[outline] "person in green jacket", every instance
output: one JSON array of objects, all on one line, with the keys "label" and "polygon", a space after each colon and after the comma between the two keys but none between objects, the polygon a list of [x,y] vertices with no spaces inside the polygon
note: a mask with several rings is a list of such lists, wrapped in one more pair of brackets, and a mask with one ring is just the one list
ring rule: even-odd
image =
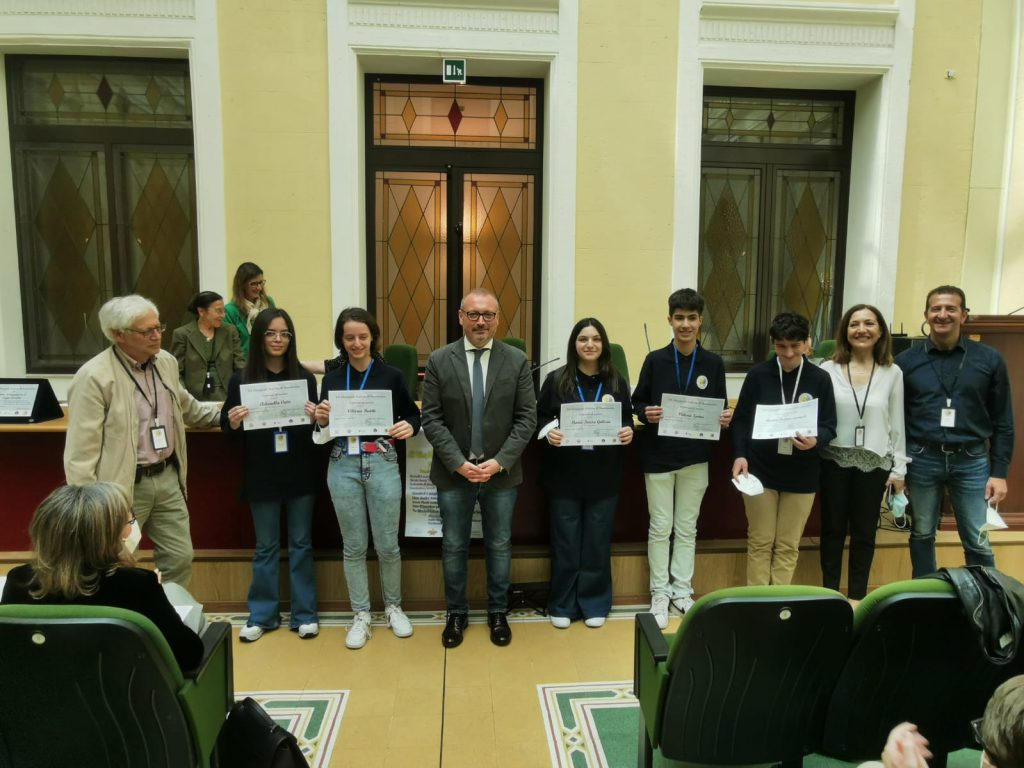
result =
[{"label": "person in green jacket", "polygon": [[232,299],[226,306],[226,322],[238,329],[243,354],[247,357],[249,349],[249,338],[253,320],[264,309],[276,307],[275,302],[266,292],[266,282],[262,268],[251,262],[243,262],[237,269],[234,277],[232,289]]}]

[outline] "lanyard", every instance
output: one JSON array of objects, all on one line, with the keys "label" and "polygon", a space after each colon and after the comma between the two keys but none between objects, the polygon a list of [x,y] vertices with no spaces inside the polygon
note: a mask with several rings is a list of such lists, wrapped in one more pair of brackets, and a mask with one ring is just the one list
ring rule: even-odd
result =
[{"label": "lanyard", "polygon": [[[790,403],[796,402],[797,393],[804,364],[805,358],[801,355],[801,360],[793,390],[793,394]],[[777,356],[776,358],[779,373],[780,389],[782,400],[782,404],[787,404],[783,386],[783,372],[781,362]]]},{"label": "lanyard", "polygon": [[[155,361],[151,361],[149,365],[151,369],[153,393],[153,403],[150,402],[148,394],[139,383],[135,376],[131,372],[128,367],[118,354],[115,351],[114,355],[129,376],[135,386],[143,397],[145,401],[153,410],[153,420],[155,425],[159,426],[158,409],[158,392],[156,386],[156,374]],[[143,377],[145,380],[145,369],[143,369]]]},{"label": "lanyard", "polygon": [[680,369],[680,354],[673,341],[672,348],[673,346],[677,384],[680,394],[685,394],[690,385],[698,352],[699,345],[695,345],[692,355],[685,387],[682,384]]},{"label": "lanyard", "polygon": [[967,349],[965,345],[963,355],[951,386],[947,388],[946,384],[935,364],[934,359],[926,353],[930,365],[936,377],[946,396],[946,404],[947,408],[952,407],[952,395],[955,389],[967,355]]},{"label": "lanyard", "polygon": [[875,372],[876,363],[873,359],[872,367],[868,382],[863,406],[858,400],[856,389],[853,384],[852,380],[852,376],[849,363],[847,363],[846,368],[847,377],[851,387],[858,415],[859,423],[863,425],[863,418],[869,394],[874,372]]},{"label": "lanyard", "polygon": [[[372,359],[363,376],[362,380],[359,386],[359,390],[364,390],[368,377],[373,365],[373,361]],[[346,390],[351,390],[351,385],[350,376],[352,368],[351,364],[346,366]]]},{"label": "lanyard", "polygon": [[[579,380],[577,375],[576,380],[577,390],[580,398],[580,402],[586,402]],[[603,383],[599,382],[596,392],[595,397],[593,402],[598,402],[600,399],[603,387]]]}]

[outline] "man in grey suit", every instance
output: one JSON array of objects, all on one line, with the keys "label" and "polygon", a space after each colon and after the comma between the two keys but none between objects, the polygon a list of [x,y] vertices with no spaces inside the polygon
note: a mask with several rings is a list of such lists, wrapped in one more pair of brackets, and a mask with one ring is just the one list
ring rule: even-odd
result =
[{"label": "man in grey suit", "polygon": [[468,622],[467,579],[467,558],[473,510],[477,500],[481,504],[486,561],[490,641],[503,647],[512,641],[506,616],[511,556],[511,522],[522,474],[520,458],[536,427],[536,398],[528,361],[522,352],[494,339],[498,314],[497,297],[484,289],[474,289],[462,299],[458,315],[465,337],[432,353],[427,363],[422,390],[422,428],[434,451],[430,478],[437,488],[442,524],[442,554],[447,616],[441,642],[449,649],[460,645]]}]

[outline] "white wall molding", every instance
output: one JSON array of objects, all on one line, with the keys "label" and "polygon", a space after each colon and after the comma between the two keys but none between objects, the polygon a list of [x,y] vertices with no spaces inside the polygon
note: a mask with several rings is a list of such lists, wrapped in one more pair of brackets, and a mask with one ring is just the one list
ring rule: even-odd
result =
[{"label": "white wall molding", "polygon": [[429,7],[399,5],[361,4],[353,3],[348,5],[348,24],[354,27],[402,28],[425,30],[516,33],[557,35],[559,29],[559,14],[550,12],[511,10],[489,10],[469,8]]},{"label": "white wall molding", "polygon": [[82,16],[163,19],[196,19],[195,0],[6,0],[0,8],[0,16],[43,16],[76,17]]},{"label": "white wall molding", "polygon": [[723,42],[753,44],[817,45],[826,46],[876,47],[892,48],[895,38],[893,26],[790,22],[752,21],[702,19],[700,25],[700,38],[702,42]]}]

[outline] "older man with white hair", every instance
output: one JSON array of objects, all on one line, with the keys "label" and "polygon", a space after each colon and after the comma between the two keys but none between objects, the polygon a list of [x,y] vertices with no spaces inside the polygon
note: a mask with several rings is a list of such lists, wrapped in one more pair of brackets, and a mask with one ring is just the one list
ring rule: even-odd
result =
[{"label": "older man with white hair", "polygon": [[186,458],[185,426],[214,426],[220,422],[217,403],[200,403],[180,385],[177,360],[160,346],[166,326],[161,324],[157,308],[150,300],[136,294],[110,299],[98,311],[102,331],[113,345],[86,362],[75,375],[69,391],[69,411],[64,463],[67,483],[80,484],[99,480],[117,482],[127,493],[139,525],[155,544],[155,562],[165,581],[187,586],[190,580],[193,554],[185,495]]}]

